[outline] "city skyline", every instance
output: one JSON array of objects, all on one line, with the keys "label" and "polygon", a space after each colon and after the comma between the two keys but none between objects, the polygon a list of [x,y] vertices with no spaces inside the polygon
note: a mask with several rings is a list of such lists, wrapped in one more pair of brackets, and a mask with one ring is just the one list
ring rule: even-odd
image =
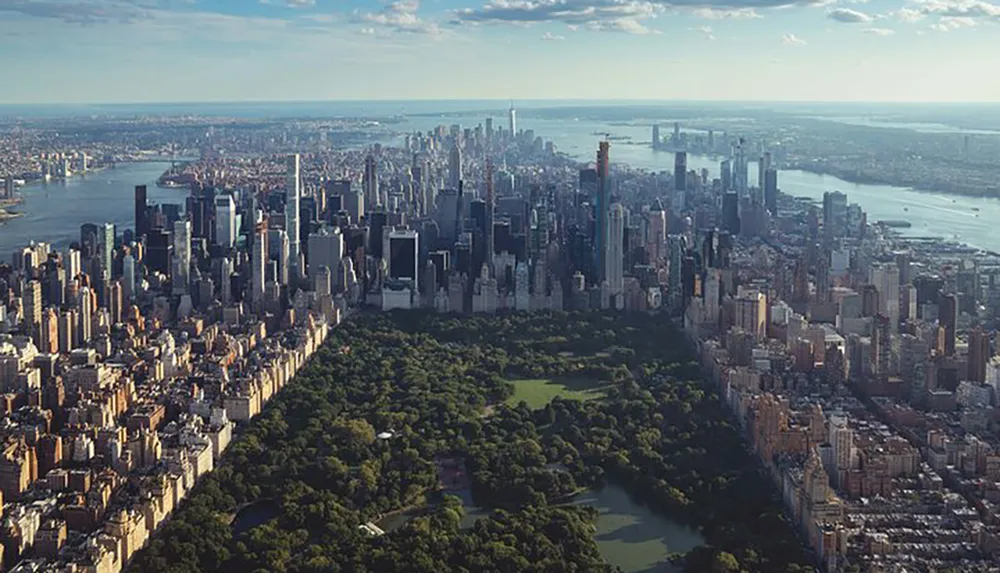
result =
[{"label": "city skyline", "polygon": [[[0,4],[0,70],[13,80],[0,96],[0,103],[61,103],[233,101],[271,101],[535,98],[785,101],[986,101],[1000,99],[1000,79],[988,73],[991,54],[1000,50],[1000,5],[980,0],[876,0],[869,3],[719,0],[672,3],[632,0],[515,1],[361,2],[335,4],[322,0],[267,0],[256,2],[142,0],[138,2],[87,0],[81,2],[8,0]],[[459,70],[464,82],[447,81]],[[591,81],[598,70],[603,81]]]}]

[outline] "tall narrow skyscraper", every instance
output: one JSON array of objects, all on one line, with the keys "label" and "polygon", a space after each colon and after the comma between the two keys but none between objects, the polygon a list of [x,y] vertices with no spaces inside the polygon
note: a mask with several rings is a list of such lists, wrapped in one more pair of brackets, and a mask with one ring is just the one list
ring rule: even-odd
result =
[{"label": "tall narrow skyscraper", "polygon": [[687,176],[687,152],[675,152],[674,177],[674,183],[675,191],[683,193],[687,188],[687,184],[686,180]]},{"label": "tall narrow skyscraper", "polygon": [[135,234],[137,241],[141,241],[148,231],[147,206],[147,189],[146,185],[137,185],[134,189],[134,201],[135,219],[134,223],[135,227]]},{"label": "tall narrow skyscraper", "polygon": [[367,210],[372,210],[381,205],[379,193],[379,186],[377,170],[377,162],[375,156],[369,153],[365,158],[363,180],[364,203]]},{"label": "tall narrow skyscraper", "polygon": [[516,113],[512,100],[509,111],[509,125],[510,133],[512,138],[517,136]]},{"label": "tall narrow skyscraper", "polygon": [[595,246],[596,252],[596,267],[600,281],[605,278],[607,251],[608,217],[610,193],[609,160],[609,153],[610,143],[606,141],[601,141],[597,155],[597,172],[598,182],[597,195],[595,203],[596,209],[595,218],[597,223],[596,228]]},{"label": "tall narrow skyscraper", "polygon": [[772,154],[769,152],[765,152],[760,158],[758,164],[758,188],[763,189],[765,188],[766,175],[767,171],[772,168]]},{"label": "tall narrow skyscraper", "polygon": [[486,223],[485,228],[486,250],[486,262],[491,269],[495,246],[494,227],[495,200],[494,189],[494,178],[492,162],[487,158],[485,179],[486,189]]},{"label": "tall narrow skyscraper", "polygon": [[255,227],[252,239],[253,248],[251,262],[251,272],[250,299],[253,310],[258,311],[262,310],[265,286],[265,270],[268,256],[267,247],[267,227],[265,222],[258,222]]},{"label": "tall narrow skyscraper", "polygon": [[300,181],[300,158],[298,154],[292,154],[288,159],[286,175],[286,199],[285,228],[289,246],[289,272],[297,280],[300,275],[300,200],[301,196]]},{"label": "tall narrow skyscraper", "polygon": [[98,241],[98,251],[102,267],[107,272],[110,278],[113,268],[114,247],[115,239],[115,225],[112,223],[104,223],[99,230]]},{"label": "tall narrow skyscraper", "polygon": [[605,274],[611,295],[617,302],[624,289],[623,282],[624,239],[625,219],[624,208],[619,202],[610,206],[608,222],[608,251],[605,263],[606,267]]},{"label": "tall narrow skyscraper", "polygon": [[175,221],[173,228],[173,251],[172,290],[174,294],[183,294],[188,292],[190,281],[191,247],[192,226],[190,220]]},{"label": "tall narrow skyscraper", "polygon": [[458,189],[462,180],[462,155],[461,148],[456,141],[451,150],[449,156],[449,187],[453,189]]}]

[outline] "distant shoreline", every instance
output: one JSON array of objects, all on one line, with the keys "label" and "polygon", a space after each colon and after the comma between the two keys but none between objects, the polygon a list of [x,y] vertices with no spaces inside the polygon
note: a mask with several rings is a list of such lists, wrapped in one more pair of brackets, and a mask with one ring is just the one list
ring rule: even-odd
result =
[{"label": "distant shoreline", "polygon": [[850,183],[860,185],[882,185],[915,191],[923,193],[935,193],[958,197],[992,199],[1000,199],[1000,189],[990,190],[986,192],[963,189],[959,187],[940,187],[895,180],[888,178],[881,178],[849,171],[850,170],[825,169],[809,165],[791,164],[785,168],[791,170],[797,170],[823,176],[832,176]]}]

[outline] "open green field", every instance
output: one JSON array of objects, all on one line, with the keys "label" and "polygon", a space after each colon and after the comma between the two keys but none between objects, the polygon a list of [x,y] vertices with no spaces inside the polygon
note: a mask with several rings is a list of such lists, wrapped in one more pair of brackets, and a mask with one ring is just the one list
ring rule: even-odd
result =
[{"label": "open green field", "polygon": [[604,381],[575,378],[556,378],[552,379],[523,379],[510,381],[515,385],[515,394],[505,402],[513,407],[523,400],[532,409],[542,408],[558,396],[565,399],[588,400],[603,397],[608,383]]}]

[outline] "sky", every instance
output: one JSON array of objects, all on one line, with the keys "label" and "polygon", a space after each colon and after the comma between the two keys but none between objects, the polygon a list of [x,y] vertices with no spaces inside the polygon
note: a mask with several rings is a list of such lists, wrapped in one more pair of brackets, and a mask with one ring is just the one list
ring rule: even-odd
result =
[{"label": "sky", "polygon": [[67,103],[459,99],[594,99],[796,101],[1000,101],[1000,5],[983,0],[185,0],[0,0],[0,103]]}]

